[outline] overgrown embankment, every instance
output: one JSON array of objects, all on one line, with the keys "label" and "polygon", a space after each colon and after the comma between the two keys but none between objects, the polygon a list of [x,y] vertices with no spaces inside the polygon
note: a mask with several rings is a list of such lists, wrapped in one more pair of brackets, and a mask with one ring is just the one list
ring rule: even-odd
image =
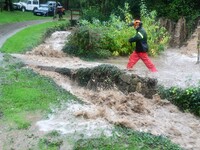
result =
[{"label": "overgrown embankment", "polygon": [[135,74],[129,74],[126,72],[124,72],[115,66],[109,65],[99,65],[99,66],[92,68],[81,68],[76,70],[72,70],[72,71],[66,68],[59,68],[55,69],[55,71],[64,75],[66,75],[76,82],[81,86],[85,86],[89,89],[96,90],[102,89],[103,90],[115,89],[115,88],[125,93],[137,92],[142,94],[143,95],[148,98],[152,98],[153,95],[157,93],[157,80],[155,79],[146,77],[146,78],[141,77]]},{"label": "overgrown embankment", "polygon": [[177,106],[183,111],[188,111],[200,117],[200,107],[199,103],[200,97],[199,98],[200,86],[186,87],[188,88],[174,87],[168,88],[163,85],[158,85],[158,82],[156,78],[142,77],[138,75],[134,74],[130,74],[121,70],[115,66],[109,65],[105,65],[101,65],[91,68],[83,68],[77,69],[63,68],[43,67],[44,66],[38,67],[45,70],[54,71],[66,76],[79,84],[77,85],[83,86],[87,88],[95,91],[102,90],[117,89],[121,91],[126,94],[133,92],[141,93],[144,97],[148,98],[152,98],[154,94],[159,94],[163,99],[167,99]]}]

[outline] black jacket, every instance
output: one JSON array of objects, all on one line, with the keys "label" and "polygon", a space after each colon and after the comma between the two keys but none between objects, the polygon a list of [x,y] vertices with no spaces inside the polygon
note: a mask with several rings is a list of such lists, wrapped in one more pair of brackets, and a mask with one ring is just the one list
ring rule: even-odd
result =
[{"label": "black jacket", "polygon": [[137,32],[136,35],[133,37],[129,39],[129,41],[130,43],[135,42],[136,42],[136,47],[135,51],[138,52],[147,52],[148,50],[147,35],[146,30],[145,32],[144,28],[140,27],[137,29],[136,28]]}]

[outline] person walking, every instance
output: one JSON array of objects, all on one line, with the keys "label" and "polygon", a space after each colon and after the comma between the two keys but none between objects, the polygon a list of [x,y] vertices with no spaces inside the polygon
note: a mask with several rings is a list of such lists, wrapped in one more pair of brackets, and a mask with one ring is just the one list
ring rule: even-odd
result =
[{"label": "person walking", "polygon": [[135,64],[141,59],[149,70],[152,72],[157,72],[157,70],[155,66],[150,59],[147,53],[148,49],[147,36],[147,34],[145,30],[142,26],[142,22],[139,20],[135,20],[128,26],[133,26],[136,30],[137,31],[135,36],[129,39],[130,44],[131,43],[136,42],[136,47],[132,54],[129,57],[128,63],[127,65],[127,69],[129,70],[134,67]]}]

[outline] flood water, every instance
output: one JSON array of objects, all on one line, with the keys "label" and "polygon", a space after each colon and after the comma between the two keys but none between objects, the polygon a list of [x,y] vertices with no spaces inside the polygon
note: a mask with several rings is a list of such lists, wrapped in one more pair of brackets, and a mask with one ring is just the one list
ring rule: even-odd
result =
[{"label": "flood water", "polygon": [[[75,103],[63,104],[61,109],[52,108],[54,113],[50,115],[48,119],[38,121],[36,124],[39,130],[45,132],[56,130],[66,135],[71,135],[76,133],[83,134],[85,138],[92,136],[96,137],[102,133],[110,136],[114,124],[122,124],[137,131],[149,132],[156,135],[162,135],[170,138],[174,142],[187,149],[192,149],[196,150],[200,149],[200,119],[188,113],[181,113],[176,107],[166,100],[164,101],[159,98],[159,96],[152,99],[147,99],[138,93],[131,93],[127,95],[117,90],[101,91],[92,91],[78,86],[65,76],[59,74],[55,72],[42,70],[37,68],[38,65],[69,68],[73,69],[83,67],[93,67],[103,63],[106,63],[114,65],[124,70],[128,61],[128,57],[121,57],[108,59],[95,62],[88,62],[81,60],[78,58],[64,55],[60,50],[64,43],[70,33],[67,31],[55,32],[52,36],[30,53],[24,55],[18,54],[12,55],[20,59],[35,71],[42,75],[50,77],[59,85],[66,90],[72,93],[86,103],[82,105]],[[196,54],[189,56],[180,53],[179,49],[167,49],[164,53],[157,57],[151,58],[158,70],[158,73],[150,73],[145,66],[142,61],[138,62],[130,73],[139,74],[137,75],[144,76],[153,77],[158,79],[158,83],[167,87],[176,86],[186,87],[190,85],[197,85],[200,80],[200,64],[195,64],[197,59]]]},{"label": "flood water", "polygon": [[[158,71],[157,73],[153,73],[149,72],[144,63],[140,60],[138,62],[134,67],[132,73],[134,73],[144,77],[154,77],[158,79],[158,84],[165,85],[163,86],[169,87],[173,86],[186,87],[193,85],[198,85],[198,84],[200,80],[200,64],[196,64],[197,62],[197,54],[194,53],[192,56],[188,56],[180,53],[180,49],[168,49],[160,55],[156,57],[150,57],[150,58],[156,67]],[[128,57],[121,57],[117,58],[114,58],[98,62],[112,64],[117,66],[122,69],[126,69],[126,65],[128,61]]]}]

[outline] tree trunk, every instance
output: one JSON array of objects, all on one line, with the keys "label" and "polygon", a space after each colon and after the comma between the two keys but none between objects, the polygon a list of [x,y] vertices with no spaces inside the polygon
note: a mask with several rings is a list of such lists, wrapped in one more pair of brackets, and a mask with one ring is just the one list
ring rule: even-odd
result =
[{"label": "tree trunk", "polygon": [[14,10],[13,9],[12,4],[12,0],[5,0],[5,4],[4,9],[8,11]]}]

